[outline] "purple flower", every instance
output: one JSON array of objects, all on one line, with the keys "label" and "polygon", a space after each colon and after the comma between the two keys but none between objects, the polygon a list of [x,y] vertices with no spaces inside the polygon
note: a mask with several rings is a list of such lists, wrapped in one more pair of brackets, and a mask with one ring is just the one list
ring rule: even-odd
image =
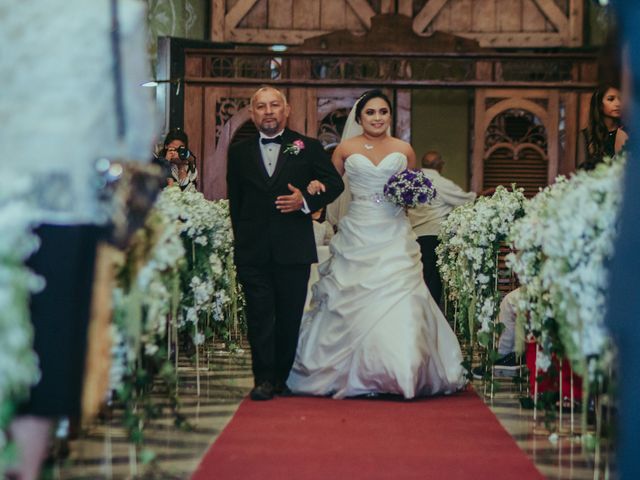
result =
[{"label": "purple flower", "polygon": [[392,175],[389,179],[383,189],[384,194],[387,200],[399,206],[410,208],[415,207],[419,204],[429,203],[435,196],[435,190],[431,182],[422,171],[417,171],[405,170]]}]

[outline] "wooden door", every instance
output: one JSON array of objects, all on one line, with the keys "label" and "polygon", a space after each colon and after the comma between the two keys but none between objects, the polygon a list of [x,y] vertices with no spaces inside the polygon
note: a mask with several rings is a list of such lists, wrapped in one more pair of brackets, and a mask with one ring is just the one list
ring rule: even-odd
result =
[{"label": "wooden door", "polygon": [[533,196],[541,188],[552,182],[558,173],[560,138],[559,120],[560,116],[559,92],[554,90],[518,90],[480,89],[476,91],[474,136],[472,166],[472,188],[478,192],[490,190],[499,185],[510,186],[513,182],[524,189],[527,196]]}]

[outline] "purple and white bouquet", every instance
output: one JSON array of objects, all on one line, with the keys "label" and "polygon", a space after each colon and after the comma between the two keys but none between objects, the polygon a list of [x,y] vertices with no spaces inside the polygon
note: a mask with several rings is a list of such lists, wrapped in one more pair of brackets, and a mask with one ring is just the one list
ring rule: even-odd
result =
[{"label": "purple and white bouquet", "polygon": [[414,208],[421,204],[429,203],[436,197],[436,191],[430,179],[420,170],[412,170],[406,169],[391,176],[383,188],[383,192],[385,199],[395,204],[404,208]]}]

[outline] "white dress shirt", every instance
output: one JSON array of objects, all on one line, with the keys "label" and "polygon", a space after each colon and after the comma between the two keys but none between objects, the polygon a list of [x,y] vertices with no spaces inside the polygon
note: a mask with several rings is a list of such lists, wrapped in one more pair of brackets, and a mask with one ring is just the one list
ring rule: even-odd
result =
[{"label": "white dress shirt", "polygon": [[[259,131],[260,138],[259,143],[262,159],[266,170],[269,177],[273,176],[276,166],[281,147],[281,144],[277,143],[271,143],[263,144],[261,140],[264,138],[267,139],[273,138],[283,135],[284,129],[272,136],[268,136]],[[309,214],[310,210],[305,199],[303,197],[303,206],[301,210],[304,214]],[[302,189],[306,189],[306,185],[298,188]]]},{"label": "white dress shirt", "polygon": [[264,139],[274,138],[283,135],[281,134],[285,131],[283,130],[273,136],[269,137],[260,132],[260,149],[264,165],[269,177],[271,177],[275,170],[279,154],[281,148],[281,144],[273,143],[263,144],[261,140]]},{"label": "white dress shirt", "polygon": [[413,230],[418,237],[425,236],[436,236],[439,234],[441,225],[449,213],[456,207],[472,201],[476,198],[476,192],[466,192],[450,180],[444,177],[436,170],[423,168],[422,171],[432,182],[436,190],[436,196],[433,201],[429,204],[422,205],[408,210],[408,214]]}]

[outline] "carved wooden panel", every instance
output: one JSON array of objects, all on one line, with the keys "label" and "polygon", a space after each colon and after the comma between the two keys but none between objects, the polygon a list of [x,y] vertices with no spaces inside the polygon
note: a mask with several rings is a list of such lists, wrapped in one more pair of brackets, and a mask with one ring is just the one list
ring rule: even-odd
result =
[{"label": "carved wooden panel", "polygon": [[379,13],[393,13],[395,9],[395,2],[387,0],[378,1],[356,0],[212,0],[211,39],[215,41],[226,41],[246,43],[275,44],[273,43],[298,44],[307,38],[337,30],[347,29],[353,31],[364,31],[370,27],[370,18]]},{"label": "carved wooden panel", "polygon": [[362,32],[371,28],[371,18],[378,14],[390,13],[406,15],[412,19],[413,30],[418,34],[429,35],[435,31],[447,32],[477,40],[485,47],[538,47],[581,46],[583,41],[584,0],[303,0],[211,0],[211,40],[265,44],[282,43],[292,45],[302,43],[304,39],[339,30]]},{"label": "carved wooden panel", "polygon": [[478,40],[481,46],[490,47],[536,47],[581,46],[583,41],[583,28],[584,0],[426,0],[413,0],[414,11],[419,8],[414,17],[413,28],[418,33],[430,34],[436,31],[443,31]]},{"label": "carved wooden panel", "polygon": [[[185,130],[189,124],[190,146],[199,159],[200,188],[208,199],[222,198],[226,197],[226,157],[228,149],[236,133],[242,129],[244,124],[250,122],[249,129],[243,132],[248,134],[252,133],[252,126],[248,109],[249,98],[255,89],[251,87],[208,87],[201,87],[197,98],[205,100],[197,102],[185,101],[184,112]],[[193,132],[197,132],[194,143]]]}]

